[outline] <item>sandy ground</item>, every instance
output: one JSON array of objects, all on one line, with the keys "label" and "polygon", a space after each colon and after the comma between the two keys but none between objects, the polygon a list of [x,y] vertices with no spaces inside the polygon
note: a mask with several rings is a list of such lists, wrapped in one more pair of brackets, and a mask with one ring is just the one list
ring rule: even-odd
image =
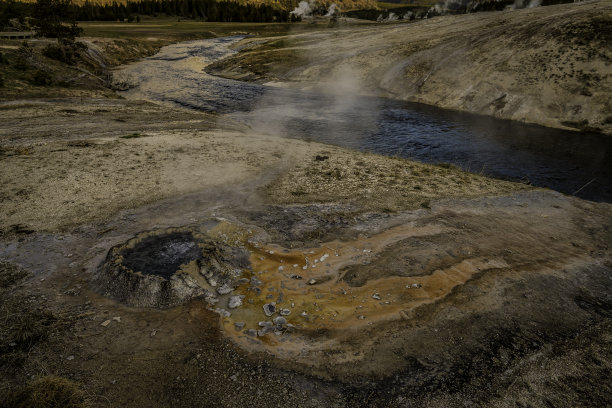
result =
[{"label": "sandy ground", "polygon": [[[31,395],[42,377],[57,376],[68,380],[85,400],[80,406],[105,407],[281,406],[312,407],[466,407],[546,407],[607,406],[612,402],[610,345],[612,208],[609,204],[588,202],[551,191],[486,178],[450,167],[432,166],[296,140],[259,135],[222,117],[121,99],[65,98],[9,101],[0,107],[0,408],[14,406],[16,396]],[[144,232],[176,227],[193,229],[249,251],[249,267],[240,272],[260,289],[239,285],[232,293],[243,296],[243,305],[227,315],[198,298],[168,309],[129,307],[112,299],[92,283],[110,249]],[[253,336],[235,328],[236,322],[253,331],[269,320],[261,306],[272,301],[291,312],[286,316],[292,330]],[[221,297],[217,308],[230,309]]]},{"label": "sandy ground", "polygon": [[296,35],[273,39],[263,46],[257,38],[258,45],[212,67],[208,71],[222,76],[250,80],[279,82],[286,86],[311,87],[326,81],[326,86],[372,94],[554,127],[611,132],[610,102],[612,98],[611,49],[612,1],[603,0],[529,9],[440,17],[416,22],[384,25],[362,29],[348,28],[311,35]]}]

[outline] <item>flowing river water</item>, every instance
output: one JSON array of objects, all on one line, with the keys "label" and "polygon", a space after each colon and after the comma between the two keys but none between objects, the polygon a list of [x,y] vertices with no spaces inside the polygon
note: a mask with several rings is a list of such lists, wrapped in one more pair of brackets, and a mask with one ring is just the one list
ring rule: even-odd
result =
[{"label": "flowing river water", "polygon": [[253,131],[320,142],[387,155],[403,157],[430,163],[449,163],[467,170],[499,178],[520,181],[597,201],[612,202],[612,138],[602,134],[573,132],[466,113],[445,110],[425,105],[359,95],[341,86],[308,91],[256,84],[216,77],[203,72],[206,65],[237,52],[231,45],[243,38],[236,36],[186,42],[165,47],[155,56],[122,68],[115,76],[131,84],[132,88],[122,93],[126,98],[145,99],[164,104],[223,114],[220,118],[241,122],[251,127]]}]

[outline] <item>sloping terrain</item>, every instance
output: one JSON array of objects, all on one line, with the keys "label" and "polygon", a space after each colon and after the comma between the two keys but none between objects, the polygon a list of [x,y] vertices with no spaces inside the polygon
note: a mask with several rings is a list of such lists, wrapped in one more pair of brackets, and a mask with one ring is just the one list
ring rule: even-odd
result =
[{"label": "sloping terrain", "polygon": [[278,81],[295,86],[312,87],[322,83],[347,82],[350,91],[384,96],[554,127],[563,127],[612,133],[611,101],[612,97],[612,1],[602,0],[527,9],[438,17],[413,23],[383,25],[361,29],[351,28],[322,32],[315,35],[296,35],[245,50],[236,56],[209,67],[208,71],[218,75],[246,80]]}]

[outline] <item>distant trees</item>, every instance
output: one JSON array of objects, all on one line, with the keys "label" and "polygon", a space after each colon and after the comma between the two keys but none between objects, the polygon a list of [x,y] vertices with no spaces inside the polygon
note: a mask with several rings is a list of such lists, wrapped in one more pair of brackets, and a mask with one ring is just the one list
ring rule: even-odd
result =
[{"label": "distant trees", "polygon": [[0,30],[6,29],[14,29],[14,27],[10,27],[11,23],[18,23],[18,25],[25,25],[25,17],[27,13],[28,6],[24,3],[13,0],[2,0],[0,3]]},{"label": "distant trees", "polygon": [[205,0],[144,0],[121,4],[115,3],[102,5],[97,3],[86,2],[79,6],[74,6],[77,20],[84,21],[93,21],[97,20],[108,21],[126,20],[131,21],[138,15],[160,16],[165,15],[197,20],[219,22],[285,22],[290,21],[289,12],[280,8],[267,5],[241,4],[229,1]]},{"label": "distant trees", "polygon": [[57,38],[59,45],[73,44],[76,37],[80,35],[82,31],[77,25],[77,21],[139,21],[141,16],[170,16],[196,20],[216,22],[283,22],[294,21],[288,11],[278,5],[250,4],[242,4],[232,1],[208,0],[152,0],[132,1],[120,4],[116,2],[103,4],[91,1],[79,4],[74,4],[69,0],[38,0],[34,3],[25,3],[13,0],[0,0],[0,30],[19,21],[27,28],[28,24],[36,29],[39,35],[50,38]]},{"label": "distant trees", "polygon": [[37,30],[38,35],[49,38],[57,38],[59,45],[69,45],[74,43],[75,38],[81,34],[82,30],[77,24],[76,19],[76,15],[70,0],[37,0],[37,1],[32,11],[33,23]]}]

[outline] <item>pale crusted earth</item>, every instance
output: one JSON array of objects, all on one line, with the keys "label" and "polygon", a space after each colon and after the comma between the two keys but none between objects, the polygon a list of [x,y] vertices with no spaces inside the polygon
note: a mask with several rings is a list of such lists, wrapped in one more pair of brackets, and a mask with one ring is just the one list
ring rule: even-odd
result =
[{"label": "pale crusted earth", "polygon": [[298,34],[279,39],[275,38],[263,45],[261,39],[245,41],[258,43],[234,57],[213,65],[208,72],[232,78],[279,82],[281,86],[311,87],[321,82],[340,83],[348,77],[358,78],[345,85],[361,93],[372,94],[554,127],[581,129],[612,133],[611,101],[612,97],[612,0],[598,0],[528,9],[439,17],[415,22],[385,25],[358,29],[354,27],[308,35]]}]

